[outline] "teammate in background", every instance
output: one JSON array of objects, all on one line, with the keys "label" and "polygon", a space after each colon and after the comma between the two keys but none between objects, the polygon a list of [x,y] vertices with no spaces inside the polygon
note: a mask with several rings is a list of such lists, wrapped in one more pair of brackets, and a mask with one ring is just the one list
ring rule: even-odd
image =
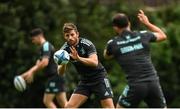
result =
[{"label": "teammate in background", "polygon": [[[99,98],[101,105],[104,108],[114,108],[113,100],[112,99],[113,95],[111,87],[108,79],[107,78],[107,74],[105,69],[98,59],[96,49],[94,45],[90,40],[83,38],[79,37],[79,33],[76,26],[72,23],[65,23],[63,28],[64,38],[66,42],[65,41],[64,45],[60,48],[66,50],[70,55],[71,59],[69,60],[73,63],[76,68],[80,76],[80,81],[78,85],[71,96],[65,107],[66,108],[76,108],[78,107],[85,102],[88,98],[93,93]],[[57,68],[59,68],[59,73],[64,73],[66,68],[66,65],[61,65]]]},{"label": "teammate in background", "polygon": [[47,78],[46,84],[46,88],[44,94],[43,102],[47,108],[56,108],[56,106],[53,101],[56,96],[57,101],[61,107],[64,107],[67,101],[65,90],[65,84],[64,77],[57,74],[57,63],[56,65],[53,59],[53,55],[55,51],[55,50],[52,44],[45,40],[44,33],[41,28],[35,28],[37,29],[33,29],[30,34],[32,42],[33,43],[38,45],[39,47],[40,45],[40,56],[35,65],[27,71],[21,75],[28,83],[31,83],[33,80],[34,75],[39,71],[39,70],[44,69],[44,74]]},{"label": "teammate in background", "polygon": [[121,13],[117,13],[113,18],[112,25],[113,23],[113,29],[119,34],[107,42],[107,45],[104,51],[104,57],[107,59],[114,58],[119,64],[122,68],[126,74],[128,84],[125,88],[122,94],[119,98],[117,105],[117,108],[124,107],[136,108],[139,104],[141,101],[145,101],[150,108],[165,108],[166,104],[164,96],[159,82],[159,78],[153,64],[152,63],[150,53],[150,42],[158,42],[162,41],[166,39],[166,35],[165,34],[161,29],[149,22],[148,18],[147,17],[142,10],[140,10],[137,17],[139,18],[140,22],[144,24],[151,32],[143,31],[138,32],[134,32],[130,30],[130,22],[128,18],[125,14]]}]

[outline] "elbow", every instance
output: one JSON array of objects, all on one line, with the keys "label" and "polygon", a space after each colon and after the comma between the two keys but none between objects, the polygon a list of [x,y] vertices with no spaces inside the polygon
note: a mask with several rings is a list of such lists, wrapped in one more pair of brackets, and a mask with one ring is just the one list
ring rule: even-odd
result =
[{"label": "elbow", "polygon": [[48,66],[48,62],[43,62],[43,63],[39,65],[41,69],[42,69]]},{"label": "elbow", "polygon": [[46,62],[41,66],[46,67],[48,66],[48,62]]},{"label": "elbow", "polygon": [[167,37],[165,33],[160,33],[162,34],[157,35],[157,41],[159,42],[163,41],[167,39]]},{"label": "elbow", "polygon": [[99,66],[98,65],[98,61],[94,61],[96,62],[93,62],[92,66],[95,67]]},{"label": "elbow", "polygon": [[160,41],[163,41],[167,39],[167,36],[165,34],[161,37]]},{"label": "elbow", "polygon": [[164,34],[164,40],[168,39],[167,38],[166,34]]},{"label": "elbow", "polygon": [[39,68],[42,69],[46,67],[48,65],[40,65]]},{"label": "elbow", "polygon": [[99,66],[98,65],[98,60],[95,64],[95,67]]},{"label": "elbow", "polygon": [[98,60],[95,61],[94,59],[93,63],[92,61],[91,64],[88,65],[92,67],[97,67],[98,65]]},{"label": "elbow", "polygon": [[166,34],[163,32],[161,34],[161,40],[166,40],[167,38]]}]

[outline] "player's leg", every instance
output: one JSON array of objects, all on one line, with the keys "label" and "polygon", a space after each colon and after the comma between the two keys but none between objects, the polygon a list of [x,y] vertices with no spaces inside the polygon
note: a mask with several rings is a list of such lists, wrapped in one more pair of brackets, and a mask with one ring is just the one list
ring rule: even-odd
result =
[{"label": "player's leg", "polygon": [[56,106],[53,101],[53,100],[55,96],[55,94],[48,93],[44,93],[43,103],[44,103],[47,108],[56,108]]},{"label": "player's leg", "polygon": [[63,82],[61,77],[57,75],[52,76],[54,77],[49,78],[49,79],[46,84],[45,92],[43,101],[44,103],[47,107],[56,108],[56,106],[53,101],[57,93],[64,92],[65,92],[65,89],[63,84],[65,83]]},{"label": "player's leg", "polygon": [[67,102],[66,92],[61,92],[57,94],[56,93],[56,98],[59,105],[63,108],[65,107],[65,105]]},{"label": "player's leg", "polygon": [[112,98],[107,98],[100,101],[101,102],[101,106],[104,108],[114,108],[114,106]]},{"label": "player's leg", "polygon": [[77,108],[83,104],[88,98],[87,96],[79,94],[72,94],[69,100],[65,106],[65,108]]},{"label": "player's leg", "polygon": [[99,97],[101,105],[103,108],[114,108],[114,104],[112,99],[113,95],[113,94],[109,80],[107,78],[103,78],[105,79],[101,81],[97,84],[93,85],[91,89],[93,93],[94,92],[95,93],[97,97]]},{"label": "player's leg", "polygon": [[[119,108],[128,107],[130,103],[129,104],[128,100],[124,100],[124,104],[122,104],[122,102],[123,100],[121,99],[125,99],[125,96],[126,98],[129,92],[129,86],[128,85],[126,86],[125,87],[122,94],[120,96],[116,105],[116,108]],[[126,106],[122,106],[125,104],[126,104]]]},{"label": "player's leg", "polygon": [[144,98],[147,94],[147,90],[146,83],[136,83],[134,84],[133,84],[126,86],[123,92],[119,98],[118,102],[117,103],[116,108],[124,108],[122,107],[127,108],[137,108],[140,103]]},{"label": "player's leg", "polygon": [[53,89],[57,92],[53,92],[56,93],[56,98],[57,102],[61,107],[65,107],[65,105],[67,102],[66,92],[64,91],[66,91],[65,86],[65,84],[64,77],[60,76],[56,76],[54,79],[55,83],[56,83],[54,88]]},{"label": "player's leg", "polygon": [[55,82],[51,80],[54,80],[52,79],[51,79],[47,81],[44,95],[43,99],[43,103],[44,103],[46,107],[51,108],[56,108],[56,106],[53,101],[55,97],[55,93],[53,91],[54,85],[55,87]]},{"label": "player's leg", "polygon": [[162,91],[161,87],[159,83],[159,81],[151,81],[153,82],[149,82],[149,93],[146,99],[145,100],[145,101],[148,105],[149,108],[166,108],[167,106],[166,105],[166,101]]},{"label": "player's leg", "polygon": [[82,82],[80,82],[75,90],[71,96],[68,102],[66,103],[65,108],[76,108],[82,105],[88,98],[90,94],[89,89],[89,87],[85,84]]}]

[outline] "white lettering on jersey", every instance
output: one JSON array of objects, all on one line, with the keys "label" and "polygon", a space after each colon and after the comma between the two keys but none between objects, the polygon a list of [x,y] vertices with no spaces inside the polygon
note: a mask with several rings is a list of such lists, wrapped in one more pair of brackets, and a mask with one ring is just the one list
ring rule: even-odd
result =
[{"label": "white lettering on jersey", "polygon": [[131,46],[127,46],[122,48],[120,48],[121,53],[123,54],[129,52],[135,51],[141,49],[143,49],[143,47],[142,43],[137,43],[139,44],[135,44]]},{"label": "white lettering on jersey", "polygon": [[86,39],[82,39],[81,42],[82,43],[88,46],[94,45],[92,43],[92,42]]}]

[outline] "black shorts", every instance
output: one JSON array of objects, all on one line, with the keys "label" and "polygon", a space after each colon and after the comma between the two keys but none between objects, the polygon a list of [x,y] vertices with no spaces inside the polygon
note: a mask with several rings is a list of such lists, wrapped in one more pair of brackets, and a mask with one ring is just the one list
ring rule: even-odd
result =
[{"label": "black shorts", "polygon": [[84,95],[88,97],[91,97],[89,96],[93,93],[94,94],[101,100],[108,98],[112,98],[113,97],[113,93],[111,87],[111,86],[108,79],[106,78],[104,78],[104,80],[97,81],[93,83],[90,83],[80,82],[74,92],[75,94],[79,94]]},{"label": "black shorts", "polygon": [[118,101],[119,105],[123,106],[124,107],[137,108],[141,101],[143,101],[147,104],[149,108],[162,108],[166,107],[166,103],[161,87],[159,83],[159,81],[150,81],[146,82],[143,82],[132,84],[128,86],[126,86],[121,96],[120,96]]},{"label": "black shorts", "polygon": [[48,79],[48,80],[46,84],[45,93],[54,93],[65,92],[65,81],[63,76],[56,75]]}]

